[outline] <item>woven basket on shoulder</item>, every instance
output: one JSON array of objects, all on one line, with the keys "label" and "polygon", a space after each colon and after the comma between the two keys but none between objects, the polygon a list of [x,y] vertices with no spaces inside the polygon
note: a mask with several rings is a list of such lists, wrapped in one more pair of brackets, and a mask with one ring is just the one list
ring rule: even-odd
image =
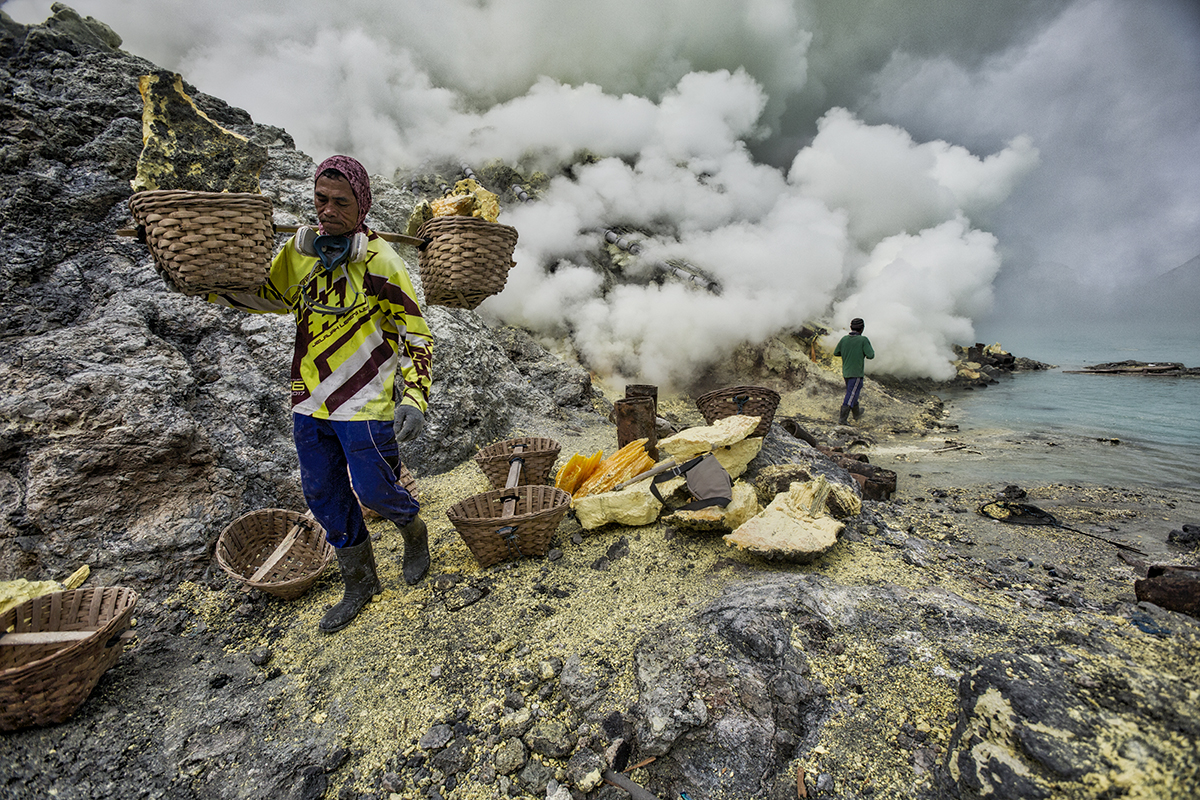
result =
[{"label": "woven basket on shoulder", "polygon": [[769,430],[780,400],[779,393],[769,388],[760,386],[733,386],[707,393],[696,400],[696,404],[710,426],[717,420],[736,415],[761,416],[761,421],[750,436],[765,436]]},{"label": "woven basket on shoulder", "polygon": [[[286,600],[298,598],[310,588],[335,555],[333,547],[326,541],[324,529],[312,517],[284,509],[265,509],[246,514],[234,521],[221,533],[216,546],[217,561],[226,572],[246,585]],[[262,570],[270,562],[269,569]]]},{"label": "woven basket on shoulder", "polygon": [[[571,495],[552,486],[526,485],[478,494],[456,504],[447,511],[448,517],[482,568],[513,558],[546,556],[552,538],[570,505]],[[502,517],[505,498],[516,496],[515,514],[510,517]]]},{"label": "woven basket on shoulder", "polygon": [[138,595],[133,590],[121,587],[92,587],[53,593],[30,599],[0,615],[0,690],[0,730],[9,731],[33,725],[53,724],[65,721],[83,704],[104,672],[116,663],[122,651],[120,636],[128,627]]},{"label": "woven basket on shoulder", "polygon": [[137,224],[145,227],[146,241],[156,264],[185,294],[196,295],[212,292],[254,291],[266,281],[274,248],[271,201],[261,194],[154,190],[135,193],[128,202]]},{"label": "woven basket on shoulder", "polygon": [[[541,437],[521,437],[493,444],[481,449],[474,458],[494,489],[505,489],[512,458],[518,457],[524,460],[518,485],[545,484],[549,482],[549,474],[560,452],[560,444],[553,439]],[[513,456],[513,449],[518,446],[524,446],[524,451],[518,456]]]},{"label": "woven basket on shoulder", "polygon": [[500,292],[504,287],[508,273],[513,265],[512,257],[518,237],[516,229],[502,224],[468,216],[436,216],[426,221],[419,229],[418,236],[431,240],[420,254],[419,263],[421,278],[427,304],[474,310],[485,298]]}]

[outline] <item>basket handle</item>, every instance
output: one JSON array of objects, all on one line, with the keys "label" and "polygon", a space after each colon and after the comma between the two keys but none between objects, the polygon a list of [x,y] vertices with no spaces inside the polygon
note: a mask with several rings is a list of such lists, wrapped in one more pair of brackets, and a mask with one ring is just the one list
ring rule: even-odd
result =
[{"label": "basket handle", "polygon": [[[67,644],[84,640],[93,636],[100,629],[83,629],[85,630],[61,631],[13,632],[0,635],[0,646],[30,646],[52,644]],[[111,647],[119,641],[125,641],[136,635],[131,631],[126,631],[116,634],[107,641],[105,647]]]},{"label": "basket handle", "polygon": [[[523,454],[525,450],[525,445],[517,445],[512,449],[512,454],[509,459],[510,466],[506,481],[505,489],[510,489],[515,488],[519,484],[521,472],[524,465],[524,461]],[[511,516],[514,510],[509,507],[509,501],[506,498],[505,507],[505,516]],[[515,503],[515,494],[513,500]]]},{"label": "basket handle", "polygon": [[284,538],[249,580],[251,582],[259,582],[282,560],[286,557],[305,526],[305,522],[314,519],[311,509],[298,521],[291,528]]}]

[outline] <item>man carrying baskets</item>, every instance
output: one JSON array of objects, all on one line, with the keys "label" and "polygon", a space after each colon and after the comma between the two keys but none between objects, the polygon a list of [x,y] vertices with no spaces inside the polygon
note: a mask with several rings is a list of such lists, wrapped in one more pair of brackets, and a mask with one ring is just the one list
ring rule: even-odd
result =
[{"label": "man carrying baskets", "polygon": [[336,551],[345,587],[343,599],[326,613],[318,627],[328,633],[342,629],[382,589],[359,502],[397,524],[405,542],[403,572],[406,583],[415,584],[427,573],[430,562],[426,525],[418,516],[419,504],[399,482],[401,465],[397,443],[413,439],[423,430],[431,383],[432,339],[403,260],[363,223],[373,199],[365,167],[351,157],[336,155],[324,160],[315,173],[314,200],[319,229],[303,228],[273,259],[267,283],[254,293],[208,294],[206,300],[252,313],[293,313],[297,324],[291,379],[294,436],[306,501]]}]

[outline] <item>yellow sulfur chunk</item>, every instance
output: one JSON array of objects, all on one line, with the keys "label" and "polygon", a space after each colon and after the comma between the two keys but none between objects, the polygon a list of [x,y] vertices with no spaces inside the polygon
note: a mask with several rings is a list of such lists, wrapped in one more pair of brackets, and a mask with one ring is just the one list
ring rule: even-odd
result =
[{"label": "yellow sulfur chunk", "polygon": [[607,459],[600,463],[591,476],[586,479],[574,493],[577,498],[609,491],[618,484],[653,467],[655,462],[644,450],[648,439],[642,438],[629,443]]},{"label": "yellow sulfur chunk", "polygon": [[456,194],[436,199],[429,203],[434,216],[472,216],[475,209],[475,198],[468,194]]},{"label": "yellow sulfur chunk", "polygon": [[585,479],[590,476],[602,459],[603,451],[598,451],[592,456],[588,457],[578,453],[574,454],[559,471],[556,477],[555,484],[557,488],[572,494]]},{"label": "yellow sulfur chunk", "polygon": [[470,213],[474,216],[493,222],[497,221],[500,211],[497,195],[485,189],[472,179],[465,179],[457,183],[454,190],[454,194],[467,193],[472,195],[475,201],[473,209]]},{"label": "yellow sulfur chunk", "polygon": [[431,201],[429,205],[433,216],[474,216],[490,222],[496,222],[500,212],[498,197],[485,189],[472,179],[465,179],[458,182],[446,196]]},{"label": "yellow sulfur chunk", "polygon": [[412,236],[417,236],[421,226],[434,216],[429,201],[422,201],[414,210],[410,217],[406,227],[405,235]]}]

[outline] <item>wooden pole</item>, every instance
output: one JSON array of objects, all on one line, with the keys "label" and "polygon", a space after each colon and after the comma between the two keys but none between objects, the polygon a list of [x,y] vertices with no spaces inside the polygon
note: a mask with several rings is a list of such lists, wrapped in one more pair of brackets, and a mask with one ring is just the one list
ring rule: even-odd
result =
[{"label": "wooden pole", "polygon": [[626,792],[635,800],[659,800],[659,798],[638,784],[634,782],[624,775],[605,768],[602,772],[602,777],[606,782],[619,788]]},{"label": "wooden pole", "polygon": [[[378,231],[374,231],[375,234],[386,241],[410,245],[420,247],[427,244],[428,240],[423,238],[388,232]],[[299,228],[299,226],[287,226],[281,225],[274,228],[277,233],[285,233],[294,234]]]},{"label": "wooden pole", "polygon": [[[374,231],[375,234],[386,241],[420,247],[427,244],[428,240],[419,237],[415,237],[390,232]],[[138,235],[138,228],[122,228],[115,231],[116,235],[135,239]],[[284,226],[275,226],[275,233],[294,234],[300,226]]]},{"label": "wooden pole", "polygon": [[631,478],[615,486],[612,491],[618,491],[646,479],[661,473],[677,465],[675,458],[668,458],[650,469]]}]

